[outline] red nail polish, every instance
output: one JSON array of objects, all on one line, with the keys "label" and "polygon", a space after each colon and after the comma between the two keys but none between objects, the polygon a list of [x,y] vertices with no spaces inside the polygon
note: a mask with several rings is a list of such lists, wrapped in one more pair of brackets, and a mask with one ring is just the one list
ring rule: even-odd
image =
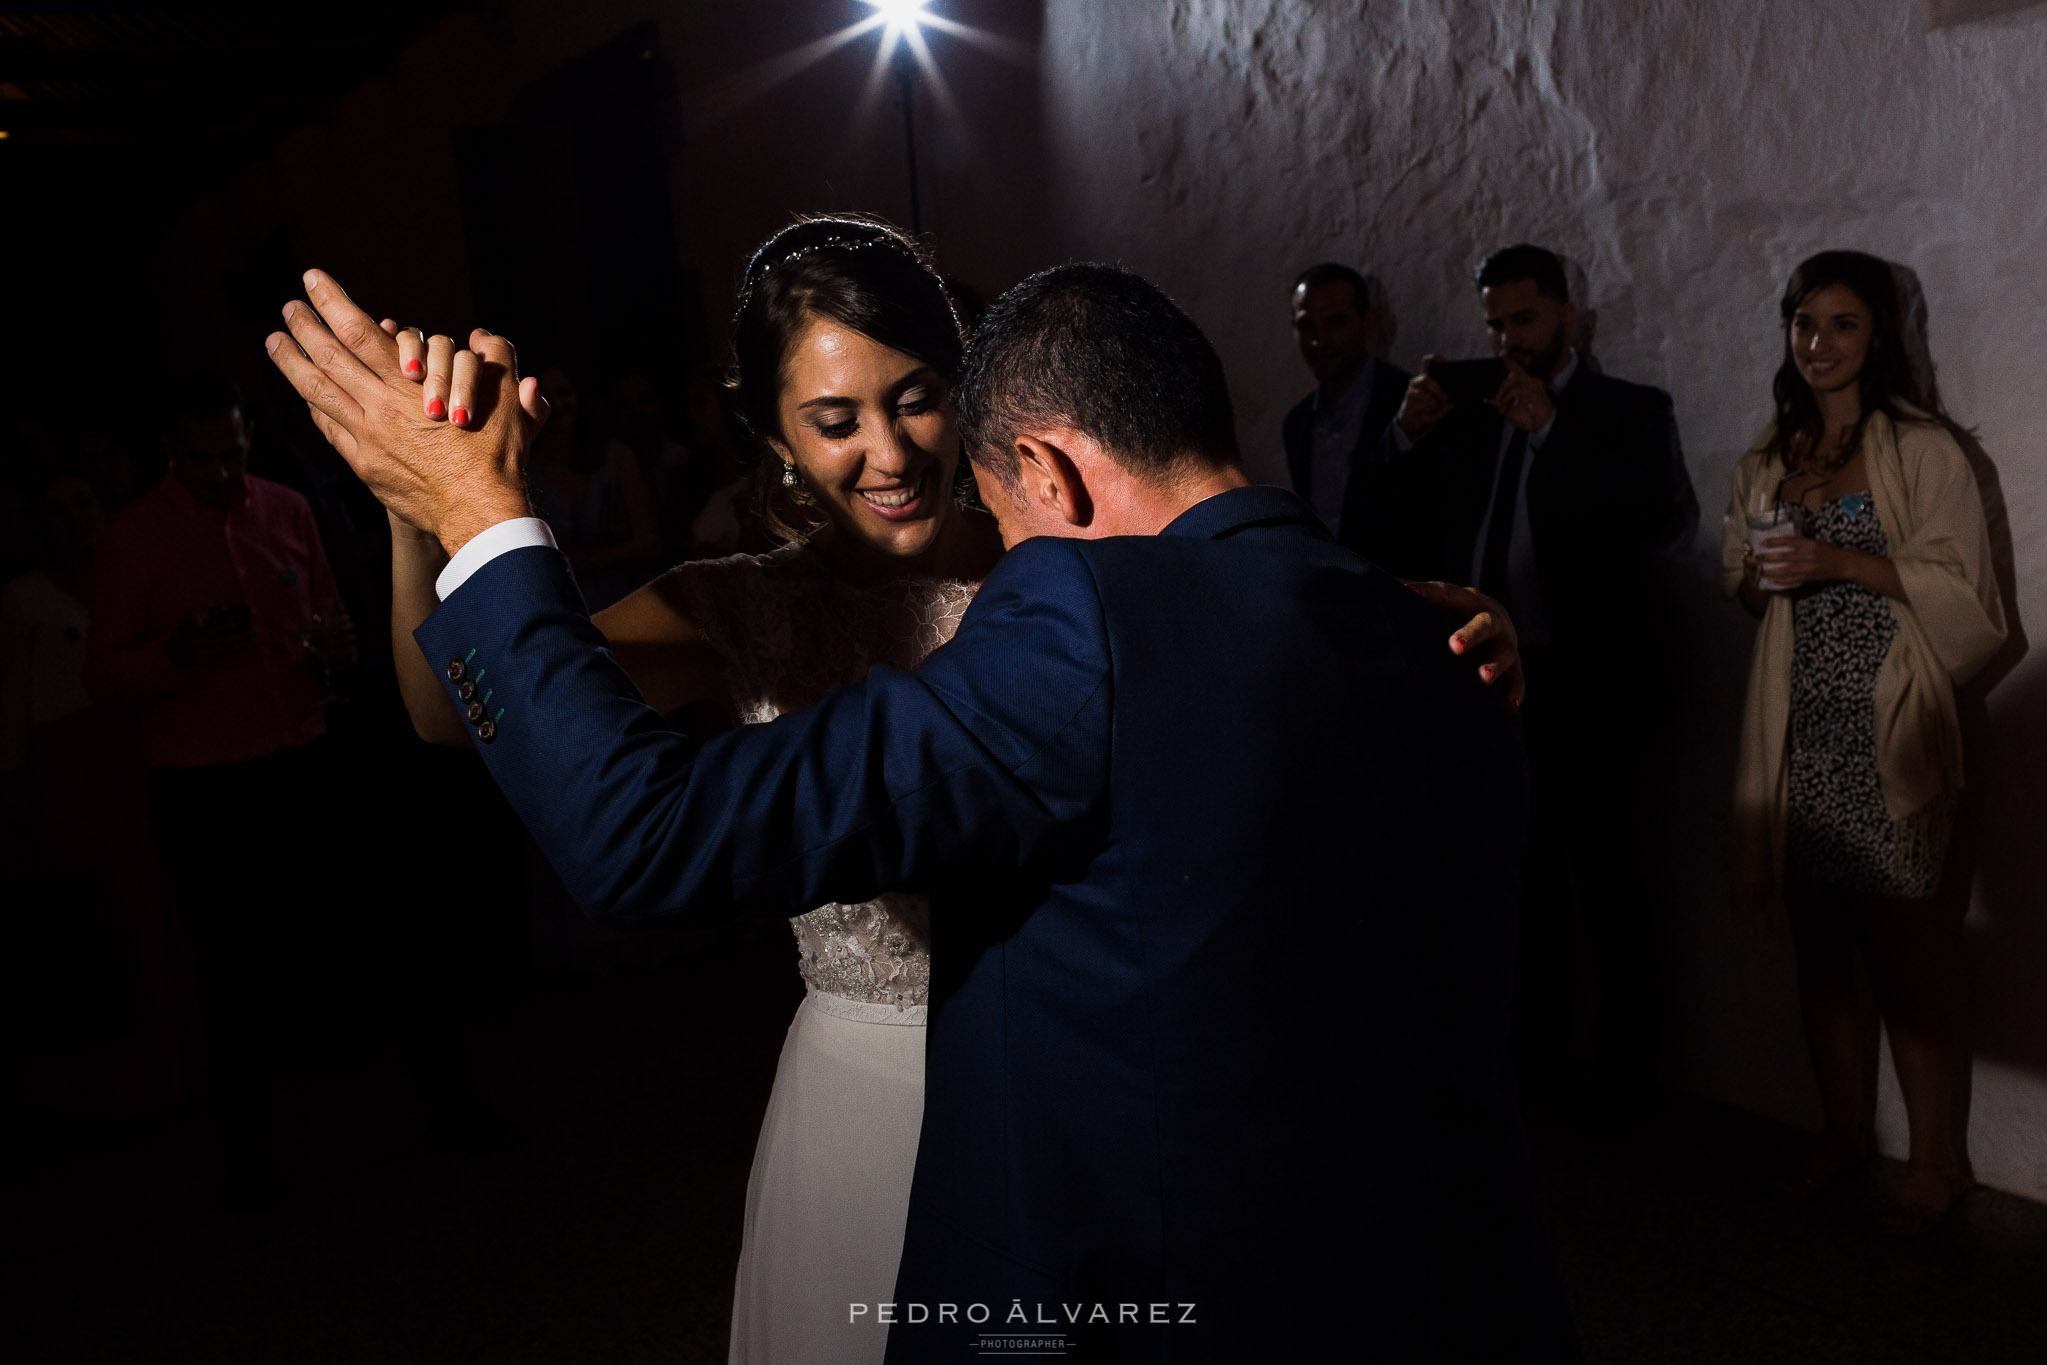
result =
[{"label": "red nail polish", "polygon": [[422,368],[421,362],[416,358],[407,361],[405,367],[407,374],[417,374],[421,372]]},{"label": "red nail polish", "polygon": [[437,419],[443,416],[445,412],[445,405],[441,399],[437,398],[429,401],[426,408],[429,416]]},{"label": "red nail polish", "polygon": [[468,411],[464,408],[458,407],[453,410],[452,419],[453,423],[459,426],[467,424],[469,416]]}]

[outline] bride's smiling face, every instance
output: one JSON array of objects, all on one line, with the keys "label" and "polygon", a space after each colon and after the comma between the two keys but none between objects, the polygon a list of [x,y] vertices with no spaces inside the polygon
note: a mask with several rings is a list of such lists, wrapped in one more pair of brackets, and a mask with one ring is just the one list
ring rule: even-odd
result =
[{"label": "bride's smiling face", "polygon": [[953,507],[952,488],[959,448],[954,405],[945,379],[928,364],[814,313],[784,354],[778,408],[781,439],[772,443],[784,463],[793,462],[803,484],[839,529],[887,555],[908,557],[930,550]]}]

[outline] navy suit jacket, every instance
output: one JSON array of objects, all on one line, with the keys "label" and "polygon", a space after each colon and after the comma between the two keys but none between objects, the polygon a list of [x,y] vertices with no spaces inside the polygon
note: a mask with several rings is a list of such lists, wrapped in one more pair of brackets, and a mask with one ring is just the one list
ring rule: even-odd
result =
[{"label": "navy suit jacket", "polygon": [[[1399,410],[1412,375],[1383,360],[1375,360],[1358,440],[1350,456],[1350,471],[1336,533],[1340,543],[1398,576],[1418,577],[1419,566],[1433,561],[1433,545],[1416,539],[1415,528],[1427,520],[1417,517],[1410,493],[1400,484],[1405,468],[1382,458],[1382,437]],[[1311,498],[1313,435],[1317,395],[1313,391],[1290,409],[1282,421],[1282,437],[1292,489],[1304,500]]]},{"label": "navy suit jacket", "polygon": [[984,1332],[1059,1331],[1093,1358],[1243,1361],[1377,1342],[1395,1359],[1563,1358],[1570,1330],[1524,1199],[1506,1056],[1512,905],[1525,782],[1513,722],[1445,645],[1454,622],[1330,540],[1306,505],[1281,489],[1250,487],[1206,499],[1156,537],[1023,542],[990,575],[954,639],[911,675],[883,667],[805,711],[695,743],[642,703],[589,622],[561,555],[539,547],[510,552],[480,569],[417,633],[429,659],[486,698],[487,763],[573,894],[608,920],[747,911],[784,915],[893,888],[931,892],[933,969],[925,1110],[888,1359],[963,1360]]}]

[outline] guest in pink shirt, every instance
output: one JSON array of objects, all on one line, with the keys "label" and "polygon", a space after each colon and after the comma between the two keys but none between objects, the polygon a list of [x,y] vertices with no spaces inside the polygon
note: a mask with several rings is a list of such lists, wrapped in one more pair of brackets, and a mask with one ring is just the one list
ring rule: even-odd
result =
[{"label": "guest in pink shirt", "polygon": [[236,405],[211,418],[181,417],[171,437],[168,475],[115,518],[105,533],[95,585],[86,684],[98,700],[137,708],[145,728],[153,768],[184,768],[238,762],[309,744],[323,734],[321,662],[352,657],[353,643],[309,504],[299,493],[245,472],[250,432],[231,389],[209,396]]},{"label": "guest in pink shirt", "polygon": [[101,541],[84,675],[94,699],[134,710],[148,748],[150,807],[158,858],[197,957],[211,1092],[230,1199],[258,1203],[274,1193],[278,1180],[270,1139],[270,1088],[286,1047],[294,1039],[310,973],[321,881],[303,871],[332,835],[333,774],[324,751],[323,668],[352,662],[355,642],[309,507],[299,493],[246,473],[250,431],[239,396],[224,378],[199,378],[179,384],[165,403],[167,475],[110,522]]}]

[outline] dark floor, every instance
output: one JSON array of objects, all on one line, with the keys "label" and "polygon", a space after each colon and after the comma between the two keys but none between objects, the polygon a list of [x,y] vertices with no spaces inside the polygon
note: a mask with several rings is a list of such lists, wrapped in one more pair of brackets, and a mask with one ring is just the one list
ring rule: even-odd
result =
[{"label": "dark floor", "polygon": [[[429,1132],[394,1071],[333,1072],[293,1090],[283,1119],[296,1189],[281,1206],[263,1213],[219,1213],[209,1199],[206,1126],[191,1114],[114,1127],[35,1125],[38,1153],[14,1167],[3,1215],[14,1250],[5,1356],[15,1361],[302,1365],[324,1362],[679,1363],[720,1360],[752,1139],[796,988],[784,938],[729,934],[693,945],[668,963],[536,986],[513,1025],[482,1026],[480,1052],[520,1062],[486,1075],[484,1090],[513,1115],[520,1140],[511,1146]],[[1597,1145],[1556,1130],[1538,1135],[1540,1186],[1591,1362],[1989,1363],[2047,1361],[2047,1208],[1999,1194],[1977,1195],[1929,1239],[1904,1245],[1870,1237],[1857,1196],[1820,1211],[1783,1208],[1758,1193],[1799,1149],[1795,1133],[1696,1101],[1676,1101],[1632,1132]],[[1888,1173],[1877,1170],[1860,1198],[1878,1198]]]},{"label": "dark floor", "polygon": [[1787,1207],[1764,1193],[1793,1168],[1805,1150],[1806,1137],[1767,1121],[1694,1099],[1674,1098],[1638,1128],[1600,1143],[1554,1130],[1537,1132],[1538,1195],[1562,1264],[1588,1362],[1714,1362],[1883,1365],[2047,1362],[2047,1207],[1999,1192],[1972,1194],[1935,1232],[1913,1242],[1882,1238],[1870,1231],[1874,1215],[1903,1171],[1897,1163],[1877,1162],[1864,1179],[1813,1207]]}]

